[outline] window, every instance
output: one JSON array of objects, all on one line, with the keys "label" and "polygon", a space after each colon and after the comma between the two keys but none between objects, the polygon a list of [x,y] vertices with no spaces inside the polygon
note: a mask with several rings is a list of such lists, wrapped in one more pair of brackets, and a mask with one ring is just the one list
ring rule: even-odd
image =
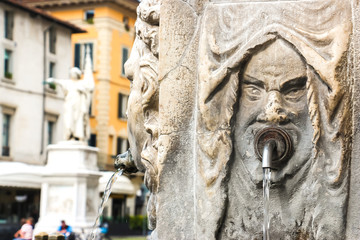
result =
[{"label": "window", "polygon": [[55,63],[54,62],[50,62],[49,67],[49,78],[55,78]]},{"label": "window", "polygon": [[128,96],[126,95],[124,95],[120,93],[118,95],[118,118],[126,118],[126,114],[127,108]]},{"label": "window", "polygon": [[5,49],[4,60],[4,76],[5,78],[12,79],[13,75],[12,77],[12,51]]},{"label": "window", "polygon": [[56,29],[53,27],[52,26],[49,30],[49,51],[54,54],[56,53]]},{"label": "window", "polygon": [[125,16],[123,18],[123,22],[125,30],[128,31],[130,30],[129,22],[129,18]]},{"label": "window", "polygon": [[94,19],[95,11],[93,10],[86,10],[84,13],[84,19],[87,23],[92,24],[94,23]]},{"label": "window", "polygon": [[9,114],[4,113],[3,116],[3,125],[2,142],[2,156],[10,156],[10,125],[11,115]]},{"label": "window", "polygon": [[5,38],[12,40],[13,38],[13,34],[14,20],[14,16],[13,12],[5,11],[5,17],[4,21],[5,25],[4,27],[5,31]]},{"label": "window", "polygon": [[90,56],[92,63],[94,69],[93,52],[93,43],[76,43],[74,49],[74,67],[78,67],[79,69],[84,70],[86,45],[88,48],[89,46],[90,52]]},{"label": "window", "polygon": [[125,76],[125,70],[124,66],[126,62],[128,59],[128,48],[123,47],[122,50],[122,72],[121,74]]},{"label": "window", "polygon": [[44,123],[45,135],[44,134],[45,141],[43,142],[48,144],[46,145],[52,144],[54,143],[56,135],[55,136],[56,124],[58,117],[58,115],[53,113],[47,112],[45,114],[45,119],[46,119]]},{"label": "window", "polygon": [[48,143],[49,145],[53,143],[54,139],[53,140],[54,131],[54,127],[55,123],[51,121],[48,121],[47,132],[47,137]]},{"label": "window", "polygon": [[96,147],[96,134],[90,134],[90,137],[88,141],[88,145],[94,147]]},{"label": "window", "polygon": [[128,140],[120,137],[118,137],[117,140],[117,146],[116,151],[117,149],[117,154],[119,154],[123,153],[129,149],[129,142],[127,141]]},{"label": "window", "polygon": [[[50,78],[54,78],[56,77],[55,74],[55,64],[54,62],[50,62],[49,65],[48,77]],[[46,85],[48,86],[45,87],[52,89],[52,90],[56,90],[56,84],[53,82],[50,83]]]}]

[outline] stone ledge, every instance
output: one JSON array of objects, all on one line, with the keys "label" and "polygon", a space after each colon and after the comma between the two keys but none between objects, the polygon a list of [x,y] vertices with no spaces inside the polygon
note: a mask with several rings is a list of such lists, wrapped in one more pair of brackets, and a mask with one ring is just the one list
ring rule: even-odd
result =
[{"label": "stone ledge", "polygon": [[1,82],[3,82],[9,84],[15,85],[17,83],[12,79],[11,79],[3,77],[2,79],[1,77]]},{"label": "stone ledge", "polygon": [[9,156],[0,156],[0,160],[2,161],[6,161],[10,162],[13,161],[13,158]]}]

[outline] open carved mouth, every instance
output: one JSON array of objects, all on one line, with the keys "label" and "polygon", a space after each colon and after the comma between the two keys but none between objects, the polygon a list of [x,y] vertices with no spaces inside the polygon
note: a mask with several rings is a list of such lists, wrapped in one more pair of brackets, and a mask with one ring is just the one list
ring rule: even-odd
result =
[{"label": "open carved mouth", "polygon": [[272,157],[272,167],[276,169],[282,165],[286,162],[292,157],[293,153],[293,143],[292,139],[289,134],[285,129],[277,127],[267,127],[258,131],[255,135],[254,146],[255,152],[259,160],[261,161],[263,157],[263,151],[266,144],[271,141],[274,143],[274,147]]},{"label": "open carved mouth", "polygon": [[145,183],[149,190],[150,189],[153,193],[156,189],[157,187],[157,181],[156,181],[158,173],[158,170],[154,163],[155,160],[156,162],[157,156],[157,149],[155,149],[153,145],[149,145],[149,140],[147,140],[144,144],[143,151],[142,149],[141,156],[141,162],[145,167]]},{"label": "open carved mouth", "polygon": [[153,164],[151,160],[151,159],[155,159],[154,158],[157,154],[157,152],[155,148],[148,144],[150,143],[149,139],[145,141],[141,154],[141,160],[142,164],[148,167],[148,166],[152,166],[153,168]]}]

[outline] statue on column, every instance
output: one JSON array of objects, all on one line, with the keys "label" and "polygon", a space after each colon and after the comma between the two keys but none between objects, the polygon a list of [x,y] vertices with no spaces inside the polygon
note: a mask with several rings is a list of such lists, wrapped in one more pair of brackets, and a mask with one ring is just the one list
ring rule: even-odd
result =
[{"label": "statue on column", "polygon": [[89,118],[89,110],[92,98],[94,87],[94,80],[92,70],[92,64],[90,56],[90,49],[86,46],[86,51],[84,75],[83,79],[81,79],[81,70],[74,66],[70,71],[70,79],[59,79],[49,78],[46,83],[54,83],[62,88],[65,96],[64,111],[64,126],[65,124],[64,137],[65,140],[73,140],[86,142],[89,138],[90,133]]}]

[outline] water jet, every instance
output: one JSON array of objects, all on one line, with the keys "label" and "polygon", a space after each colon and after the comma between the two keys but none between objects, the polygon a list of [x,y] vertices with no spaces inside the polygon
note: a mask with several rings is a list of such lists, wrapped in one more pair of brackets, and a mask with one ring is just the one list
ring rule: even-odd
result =
[{"label": "water jet", "polygon": [[[262,161],[263,175],[263,188],[264,210],[263,235],[263,240],[270,240],[270,230],[269,207],[269,201],[271,181],[271,171],[276,170],[275,166],[278,166],[277,162],[284,161],[288,160],[292,154],[292,143],[290,135],[286,131],[281,128],[275,127],[269,127],[261,130],[255,135],[254,147],[257,151],[258,158]],[[262,154],[260,154],[260,149],[263,149]]]}]

